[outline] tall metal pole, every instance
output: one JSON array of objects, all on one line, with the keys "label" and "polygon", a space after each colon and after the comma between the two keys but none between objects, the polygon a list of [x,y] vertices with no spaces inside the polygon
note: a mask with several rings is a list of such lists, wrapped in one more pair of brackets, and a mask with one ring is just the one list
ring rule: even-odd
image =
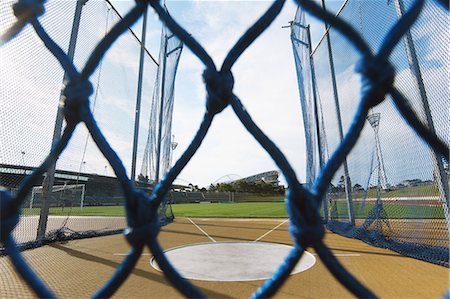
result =
[{"label": "tall metal pole", "polygon": [[[42,186],[43,188],[42,204],[40,214],[37,232],[37,239],[40,239],[44,237],[46,232],[49,209],[49,201],[52,189],[53,189],[56,166],[56,162],[51,164],[44,179]],[[67,57],[73,62],[81,17],[82,9],[83,5],[90,0],[77,0],[76,4],[68,50]],[[54,131],[52,141],[52,150],[60,139],[61,135],[64,116],[63,113],[63,105],[59,104],[56,117]],[[68,74],[65,71],[63,79],[64,85],[69,79]],[[61,91],[59,103],[62,103],[64,98],[63,91]]]},{"label": "tall metal pole", "polygon": [[138,81],[136,102],[135,117],[134,135],[133,140],[132,157],[131,174],[131,179],[134,183],[136,172],[136,164],[138,141],[139,129],[142,92],[143,70],[145,58],[145,45],[146,39],[147,17],[147,5],[143,14],[143,24],[142,31],[140,57],[139,68]]},{"label": "tall metal pole", "polygon": [[157,146],[156,157],[157,155],[156,165],[155,184],[159,182],[160,163],[161,149],[161,141],[163,116],[164,101],[165,91],[164,93],[165,83],[166,64],[167,54],[167,48],[168,38],[165,32],[164,35],[164,48],[162,65],[161,86],[160,110],[159,117],[159,123],[157,139]]},{"label": "tall metal pole", "polygon": [[[319,123],[318,103],[317,94],[317,88],[315,78],[315,73],[314,62],[312,54],[312,46],[310,29],[310,25],[304,27],[307,32],[308,44],[309,55],[312,84],[313,95],[314,107],[314,113],[316,125],[316,131],[318,147],[319,157],[319,166],[321,170],[324,165],[322,147],[321,137]],[[327,196],[321,201],[323,201],[324,223],[328,223],[328,209]]]},{"label": "tall metal pole", "polygon": [[[407,30],[404,37],[404,43],[410,69],[416,81],[419,91],[428,127],[433,133],[436,133],[425,87],[423,81],[420,66],[418,61],[417,54],[412,36],[411,31]],[[440,195],[440,199],[443,204],[448,224],[450,228],[449,209],[449,196],[448,177],[445,171],[442,159],[433,151],[432,153],[432,157],[435,164],[434,174],[436,179]],[[401,18],[405,11],[403,0],[395,0],[395,4],[397,15]]]},{"label": "tall metal pole", "polygon": [[[334,64],[333,55],[331,46],[330,33],[326,34],[326,35],[331,75],[333,89],[333,93],[335,102],[336,112],[338,123],[339,134],[341,142],[343,139],[343,129],[340,110],[339,99],[338,95]],[[349,220],[354,226],[355,222],[353,208],[353,204],[351,190],[351,182],[348,169],[347,159],[345,158],[343,163],[344,169],[345,188],[347,203]],[[325,0],[321,0],[323,9],[326,9]],[[325,30],[328,30],[328,25],[329,24],[325,23]]]}]

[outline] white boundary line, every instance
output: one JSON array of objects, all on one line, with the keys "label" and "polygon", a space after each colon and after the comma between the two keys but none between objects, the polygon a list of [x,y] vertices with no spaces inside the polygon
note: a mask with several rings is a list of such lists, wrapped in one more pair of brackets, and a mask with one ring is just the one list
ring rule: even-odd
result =
[{"label": "white boundary line", "polygon": [[[124,256],[128,255],[128,253],[113,253],[114,256]],[[152,256],[152,254],[150,253],[143,253],[140,255],[145,256]]]},{"label": "white boundary line", "polygon": [[269,231],[264,234],[252,242],[256,242],[260,240],[266,236],[271,233],[279,227],[288,221],[290,220],[288,219],[285,220],[281,223],[277,225]]},{"label": "white boundary line", "polygon": [[195,218],[202,221],[211,221],[230,222],[276,222],[278,223],[286,220],[287,218],[278,219],[266,218]]},{"label": "white boundary line", "polygon": [[340,253],[342,254],[336,253],[338,254],[334,254],[334,256],[345,257],[352,257],[361,256],[361,254],[350,254]]},{"label": "white boundary line", "polygon": [[[333,253],[334,256],[339,257],[354,257],[361,256],[361,254],[344,253],[343,253]],[[313,253],[314,257],[315,256],[319,255],[317,253]]]},{"label": "white boundary line", "polygon": [[213,242],[216,242],[216,240],[214,239],[207,233],[195,223],[189,218],[186,218],[198,229]]}]

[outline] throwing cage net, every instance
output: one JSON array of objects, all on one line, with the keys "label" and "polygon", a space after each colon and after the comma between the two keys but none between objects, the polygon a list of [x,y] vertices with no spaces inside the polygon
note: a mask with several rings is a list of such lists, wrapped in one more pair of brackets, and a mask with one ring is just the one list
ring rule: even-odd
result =
[{"label": "throwing cage net", "polygon": [[[265,13],[242,37],[230,51],[219,70],[205,49],[171,17],[158,1],[138,1],[125,17],[115,24],[94,48],[90,51],[85,60],[74,64],[66,53],[64,43],[56,40],[58,35],[49,36],[45,25],[45,8],[42,0],[17,1],[13,8],[17,19],[1,37],[1,49],[11,48],[24,33],[31,34],[42,41],[48,50],[48,55],[56,59],[66,74],[66,83],[62,92],[64,96],[61,107],[66,123],[61,138],[51,146],[51,153],[45,156],[42,163],[22,180],[17,190],[0,190],[1,242],[17,271],[39,297],[54,297],[53,292],[47,288],[35,274],[20,254],[12,233],[19,221],[19,214],[28,194],[46,171],[51,168],[68,144],[74,137],[83,123],[93,140],[114,171],[125,198],[125,209],[127,216],[127,228],[124,232],[126,239],[133,248],[108,282],[93,297],[110,297],[130,275],[145,246],[150,249],[156,261],[168,280],[185,296],[196,298],[204,297],[200,290],[180,275],[167,259],[157,239],[160,226],[158,210],[173,182],[201,145],[215,116],[230,105],[244,126],[270,155],[286,178],[289,189],[286,196],[286,205],[290,219],[289,230],[295,246],[275,273],[252,296],[256,298],[264,298],[272,296],[286,280],[305,250],[310,247],[314,248],[320,259],[338,281],[357,297],[377,297],[374,293],[361,283],[340,264],[323,241],[324,231],[323,218],[320,214],[320,208],[335,177],[341,175],[340,168],[344,166],[344,185],[349,185],[352,173],[350,165],[345,166],[358,145],[360,138],[368,128],[367,117],[382,106],[393,103],[402,123],[416,133],[437,159],[449,163],[448,146],[438,131],[432,129],[411,106],[408,93],[394,85],[394,79],[403,75],[391,61],[396,55],[396,47],[408,33],[424,9],[424,1],[418,0],[407,6],[401,17],[394,19],[388,30],[381,33],[382,40],[374,54],[373,48],[359,32],[342,17],[337,17],[310,0],[297,0],[298,4],[311,14],[322,20],[343,35],[358,58],[357,71],[361,77],[360,94],[353,106],[349,124],[343,122],[343,138],[336,143],[314,180],[310,180],[309,186],[300,184],[294,171],[281,151],[255,124],[237,96],[233,92],[234,83],[231,68],[245,50],[272,22],[279,13],[285,1],[276,0]],[[128,27],[142,16],[150,5],[164,23],[204,64],[206,69],[203,76],[207,92],[206,110],[200,127],[192,142],[176,163],[157,184],[150,195],[137,189],[128,177],[124,156],[113,150],[114,136],[107,135],[108,127],[99,126],[101,117],[93,113],[95,74],[108,59],[108,48],[114,49]],[[340,216],[339,211],[331,213],[330,222],[343,217],[353,226],[352,202],[347,199],[348,216]],[[429,4],[436,10],[448,11],[448,1],[433,1]],[[380,136],[386,176],[390,181],[389,163],[384,151],[385,144]],[[22,56],[33,60],[34,47],[20,48]],[[369,127],[370,141],[374,140],[374,130]],[[323,107],[323,123],[327,126],[327,116]],[[322,117],[314,117],[320,127]],[[379,120],[379,131],[383,123],[383,115]],[[11,111],[11,107],[2,108],[2,112]],[[331,144],[330,133],[326,143]],[[352,193],[347,187],[346,193]]]},{"label": "throwing cage net", "polygon": [[[403,254],[445,266],[449,265],[448,165],[445,160],[430,149],[401,118],[392,105],[392,99],[388,95],[388,100],[370,109],[357,143],[331,181],[328,194],[324,201],[322,214],[327,221],[327,228],[337,233],[361,239],[370,244],[394,250]],[[328,159],[328,152],[336,150],[341,141],[340,123],[344,131],[351,125],[354,109],[359,101],[360,80],[356,71],[359,57],[341,34],[331,27],[313,50],[308,40],[304,9],[299,8],[292,26],[291,38],[295,56],[308,152],[307,169],[308,182],[314,181],[322,163]],[[447,78],[447,13],[429,1],[424,7],[415,25],[406,32],[393,52],[390,60],[397,72],[394,86],[406,94],[415,112],[434,134],[448,142],[449,124],[447,118],[450,103],[443,101],[448,92],[447,87],[435,85],[437,78]],[[372,49],[379,48],[387,31],[412,5],[413,1],[387,1],[347,1],[339,10],[339,17],[350,23],[368,42]],[[371,18],[372,11],[376,11],[383,18]],[[434,28],[425,31],[418,28]],[[330,54],[335,60],[330,62]],[[331,72],[330,67],[336,61]],[[423,43],[424,38],[430,43]]]},{"label": "throwing cage net", "polygon": [[[39,176],[22,204],[23,208],[19,223],[13,232],[16,242],[23,248],[38,246],[54,240],[80,238],[121,232],[126,226],[126,218],[107,211],[109,207],[125,205],[126,199],[113,169],[97,147],[85,126],[78,126],[71,139],[70,146],[60,155],[55,165]],[[56,127],[68,126],[58,115],[58,102],[63,100],[60,88],[68,76],[36,36],[32,28],[27,26],[12,42],[0,48],[1,62],[0,88],[2,97],[0,115],[1,138],[0,153],[0,186],[16,193],[25,177],[40,165],[52,146],[52,136],[58,136]],[[152,117],[152,102],[159,102],[161,63],[152,57],[141,39],[128,27],[116,42],[116,46],[109,51],[91,77],[93,91],[90,106],[92,113],[98,120],[98,124],[124,163],[127,173],[132,173],[132,143],[134,134],[141,136],[136,146],[137,163],[144,161],[148,144],[145,138],[150,130],[149,121]],[[54,1],[45,4],[47,13],[41,18],[46,31],[72,57],[75,66],[82,68],[96,44],[123,18],[108,1]],[[13,25],[16,20],[12,6],[16,1],[1,1],[0,6],[2,32]],[[138,97],[140,58],[141,44],[143,50],[140,117],[144,120],[137,133],[133,128],[136,122],[134,105],[129,103]],[[166,69],[167,102],[173,101],[173,83],[176,66],[171,59],[178,52],[170,55]],[[83,206],[105,211],[102,217],[83,217]],[[161,205],[161,222],[166,223],[174,218],[170,208]],[[143,192],[150,193],[152,186],[148,184],[141,184],[138,179],[137,185]],[[161,171],[167,171],[168,157],[160,159],[166,166]],[[165,124],[172,115],[167,113],[162,115]],[[163,132],[163,137],[170,134],[170,124]],[[116,121],[117,114],[121,114],[121,123]],[[23,99],[21,103],[16,103],[18,98]],[[2,252],[6,249],[1,245]]]},{"label": "throwing cage net", "polygon": [[[141,171],[138,177],[140,181],[151,186],[155,186],[166,172],[169,170],[172,156],[172,119],[174,100],[175,77],[182,50],[182,42],[172,33],[167,28],[163,27],[161,37],[158,72],[151,107],[151,111],[148,134],[143,157]],[[161,205],[160,209],[161,221],[164,223],[170,222],[174,217],[170,204],[170,200],[167,195]]]}]

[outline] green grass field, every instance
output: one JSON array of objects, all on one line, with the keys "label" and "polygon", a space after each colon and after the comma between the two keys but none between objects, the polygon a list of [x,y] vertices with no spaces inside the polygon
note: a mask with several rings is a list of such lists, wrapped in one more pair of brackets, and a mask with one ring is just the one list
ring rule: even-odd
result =
[{"label": "green grass field", "polygon": [[172,205],[172,209],[175,216],[184,217],[243,217],[254,218],[252,217],[261,218],[283,218],[287,217],[284,202],[260,202],[258,203],[229,203],[207,204],[182,204]]},{"label": "green grass field", "polygon": [[[58,207],[59,208],[50,208],[49,215],[58,216],[65,216],[69,214],[73,216],[110,216],[108,217],[116,216],[121,217],[125,216],[125,211],[123,206],[90,206],[82,208],[78,207],[67,208],[67,207],[63,209]],[[23,215],[39,215],[40,209],[36,208],[28,209],[30,208],[25,208],[21,210]]]},{"label": "green grass field", "polygon": [[[171,206],[174,213],[175,217],[262,217],[280,217],[282,218],[287,216],[283,202],[262,202],[258,203],[222,203],[200,204],[176,204]],[[66,208],[50,208],[49,215],[61,216],[68,215],[68,213],[73,216],[125,216],[125,210],[123,206],[96,206],[94,207],[84,207],[81,209],[80,207]],[[28,215],[39,215],[39,209],[33,208],[32,210],[26,209],[23,210],[23,214]]]},{"label": "green grass field", "polygon": [[261,197],[263,196],[254,195],[256,196],[248,196],[235,198],[235,202],[275,202],[279,201],[280,202],[284,201],[285,197],[284,195],[267,196]]},{"label": "green grass field", "polygon": [[[253,202],[251,203],[221,203],[199,204],[176,204],[171,206],[175,217],[228,217],[263,218],[284,218],[288,216],[283,202]],[[385,204],[384,208],[389,218],[394,219],[444,219],[444,213],[442,207],[411,204]],[[85,207],[81,209],[80,207],[66,208],[50,208],[50,215],[59,215],[63,216],[69,214],[73,216],[125,216],[125,211],[123,206],[96,206],[94,207]],[[361,203],[354,203],[354,209],[355,217],[361,219],[366,218],[371,209],[374,207],[374,203],[368,203],[362,208]],[[347,207],[345,202],[338,202],[337,207],[338,215],[342,217],[347,217]],[[39,215],[39,209],[23,209],[23,215]]]},{"label": "green grass field", "polygon": [[[215,204],[183,204],[171,205],[175,216],[184,217],[239,217],[284,218],[288,216],[283,202],[275,202],[267,203],[262,203]],[[389,218],[394,219],[444,219],[444,214],[442,207],[436,206],[431,206],[408,204],[385,204],[384,208]],[[364,219],[374,207],[374,203],[366,203],[364,207],[359,203],[355,203],[354,208],[355,218]],[[338,202],[337,205],[338,214],[341,216],[347,216],[347,207],[345,202]]]},{"label": "green grass field", "polygon": [[[386,191],[382,191],[382,198],[387,199],[391,198],[404,197],[422,197],[435,196],[439,196],[439,190],[435,184],[424,184],[426,185],[413,186],[392,190]],[[361,198],[365,196],[367,198],[376,198],[376,189],[370,189],[367,193],[359,191],[357,192],[352,192],[352,198]],[[344,198],[346,194],[342,194]]]}]

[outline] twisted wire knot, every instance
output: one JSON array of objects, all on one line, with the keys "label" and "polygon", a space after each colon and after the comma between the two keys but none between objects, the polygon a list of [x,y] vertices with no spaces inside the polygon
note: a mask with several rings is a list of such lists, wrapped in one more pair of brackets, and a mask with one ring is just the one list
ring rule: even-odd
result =
[{"label": "twisted wire knot", "polygon": [[19,221],[19,211],[12,209],[11,205],[12,199],[11,193],[6,190],[0,190],[0,243],[4,243]]},{"label": "twisted wire knot", "polygon": [[70,81],[66,86],[63,93],[65,97],[64,106],[64,114],[67,122],[78,122],[81,118],[81,113],[83,109],[89,109],[89,97],[93,92],[93,87],[91,83],[87,80],[81,81]]},{"label": "twisted wire knot", "polygon": [[[300,244],[305,249],[308,247],[318,243],[323,239],[325,233],[322,220],[317,210],[317,206],[316,201],[312,198],[305,198],[303,202],[305,207],[305,211],[301,212],[299,198],[290,194],[289,193],[286,202],[287,210],[290,218],[289,227],[289,231],[292,238],[296,244]],[[309,216],[307,218],[303,215]]]},{"label": "twisted wire knot", "polygon": [[293,225],[291,222],[289,225],[289,230],[292,237],[296,244],[301,244],[302,248],[306,248],[312,246],[321,242],[324,236],[325,232],[323,225],[320,223],[316,225]]},{"label": "twisted wire knot", "polygon": [[135,191],[133,195],[133,201],[134,205],[130,207],[127,207],[127,215],[128,227],[124,231],[125,236],[130,245],[137,248],[144,246],[148,240],[156,238],[160,229],[160,222],[158,214],[157,207],[153,206],[146,195],[146,194],[140,191]]},{"label": "twisted wire knot", "polygon": [[232,91],[234,84],[234,79],[231,71],[223,72],[218,72],[215,70],[210,69],[206,69],[203,74],[203,78],[206,85],[207,95],[207,101],[206,105],[207,111],[213,115],[219,113],[225,109],[229,103],[233,95]]},{"label": "twisted wire knot", "polygon": [[19,19],[24,19],[28,18],[41,16],[45,11],[45,9],[44,4],[45,0],[19,0],[18,2],[13,5],[13,7],[14,15]]},{"label": "twisted wire knot", "polygon": [[368,103],[369,107],[373,107],[381,103],[385,98],[394,82],[395,76],[395,70],[391,63],[386,59],[377,56],[373,57],[368,57],[366,56],[361,59],[356,66],[355,71],[362,75],[362,80],[361,93],[367,95]]}]

